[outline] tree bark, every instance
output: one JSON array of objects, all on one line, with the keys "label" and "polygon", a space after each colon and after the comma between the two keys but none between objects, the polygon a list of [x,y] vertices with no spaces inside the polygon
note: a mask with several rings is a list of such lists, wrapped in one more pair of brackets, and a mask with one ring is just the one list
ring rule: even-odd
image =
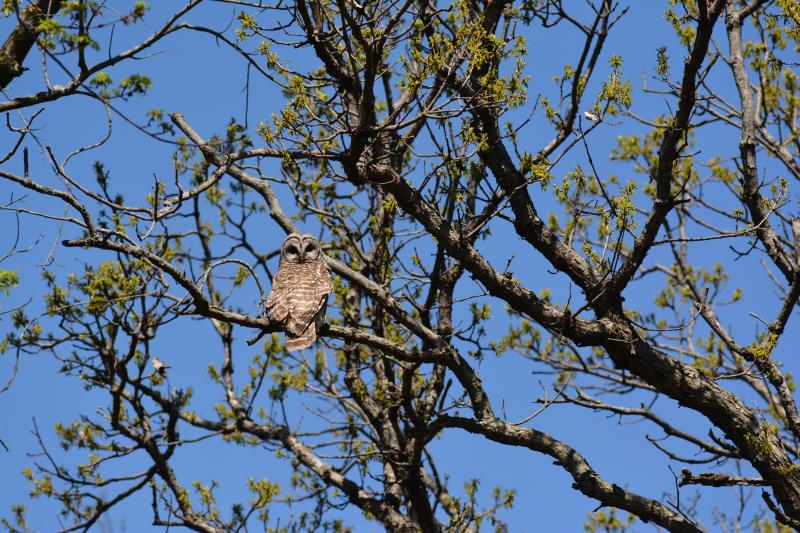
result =
[{"label": "tree bark", "polygon": [[5,89],[13,79],[21,75],[26,69],[23,65],[24,61],[34,44],[37,36],[36,28],[43,19],[49,18],[56,14],[61,7],[62,0],[37,0],[34,4],[21,10],[19,14],[18,23],[0,49],[0,88]]}]

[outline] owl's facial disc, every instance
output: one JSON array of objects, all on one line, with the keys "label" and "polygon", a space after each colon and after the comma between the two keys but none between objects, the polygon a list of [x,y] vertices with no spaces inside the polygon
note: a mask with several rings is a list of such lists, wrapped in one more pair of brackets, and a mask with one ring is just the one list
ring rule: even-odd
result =
[{"label": "owl's facial disc", "polygon": [[299,235],[293,234],[288,237],[284,243],[282,251],[282,258],[290,262],[300,262],[302,253],[301,251],[302,241]]},{"label": "owl's facial disc", "polygon": [[318,260],[319,256],[319,246],[316,239],[310,234],[306,234],[302,236],[302,254],[304,261],[314,261]]},{"label": "owl's facial disc", "polygon": [[305,260],[310,260],[308,261],[316,260],[319,252],[316,243],[312,242],[304,244],[303,256]]}]

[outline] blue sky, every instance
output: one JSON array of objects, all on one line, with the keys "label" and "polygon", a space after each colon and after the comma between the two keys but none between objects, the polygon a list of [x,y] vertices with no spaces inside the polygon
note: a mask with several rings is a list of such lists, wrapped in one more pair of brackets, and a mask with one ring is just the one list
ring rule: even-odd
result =
[{"label": "blue sky", "polygon": [[[158,106],[168,112],[180,111],[204,137],[223,131],[232,116],[251,127],[282,107],[281,93],[262,81],[252,83],[247,116],[244,95],[246,69],[240,58],[205,34],[183,32],[165,40],[143,61],[123,63],[108,72],[115,81],[135,72],[145,72],[154,82],[151,92],[124,105],[131,117],[142,121],[147,110]],[[570,489],[571,478],[548,458],[525,450],[505,448],[453,430],[431,444],[440,470],[449,474],[454,488],[473,476],[480,479],[485,497],[495,485],[518,490],[515,508],[501,514],[513,531],[577,531],[597,503]],[[26,497],[30,486],[20,473],[38,447],[32,432],[34,418],[53,452],[68,463],[80,461],[81,455],[60,450],[51,432],[54,422],[72,420],[80,412],[94,413],[105,399],[95,393],[86,393],[78,381],[59,374],[59,363],[48,354],[22,357],[20,371],[11,389],[0,396],[0,436],[10,451],[0,451],[0,515],[8,516],[10,503],[26,503],[34,530],[49,531],[58,527],[53,503]],[[641,437],[646,433],[661,435],[657,429],[572,407],[552,406],[531,424],[574,446],[605,479],[656,499],[674,491],[674,479],[661,454]],[[642,93],[643,82],[651,85],[657,48],[667,46],[674,76],[680,71],[684,53],[662,15],[666,2],[634,1],[606,44],[594,82],[595,91],[605,75],[612,52],[624,58],[624,75],[634,83],[634,112],[649,118],[668,112],[663,97]],[[226,511],[232,502],[248,498],[243,484],[248,477],[265,477],[288,486],[289,463],[275,459],[272,452],[209,441],[179,450],[174,465],[187,485],[194,479],[219,481],[219,506]],[[171,167],[171,148],[151,140],[115,116],[112,140],[88,157],[76,159],[70,169],[90,184],[92,160],[102,159],[110,169],[114,186],[139,203],[152,185],[154,175],[168,180]],[[61,277],[82,270],[83,263],[108,259],[102,253],[68,250],[55,244],[75,231],[31,217],[23,217],[22,246],[38,241],[31,252],[13,257],[1,267],[19,271],[22,284],[4,304],[7,309],[33,298],[30,316],[41,310],[42,266],[55,245],[54,262],[49,268]],[[208,323],[182,319],[161,331],[155,352],[172,366],[169,377],[177,386],[192,386],[201,406],[222,400],[221,391],[206,378],[207,364],[221,362],[219,347]],[[749,311],[770,318],[776,295],[755,257],[735,261],[726,243],[710,243],[693,251],[692,260],[705,266],[724,261],[734,279],[746,280],[745,301],[723,312],[722,319],[747,341],[757,326]],[[497,410],[503,405],[510,419],[522,419],[538,407],[532,401],[539,397],[548,378],[535,375],[531,363],[511,354],[496,358],[488,356],[479,364],[482,378]],[[48,104],[40,120],[43,140],[61,154],[102,138],[107,116],[100,105],[79,95]],[[552,95],[555,87],[551,79],[566,61],[573,62],[582,43],[575,32],[558,29],[544,31],[534,25],[527,34],[531,103],[538,94]],[[611,163],[607,157],[618,135],[644,132],[643,126],[623,117],[618,125],[600,126],[589,140],[601,172],[641,181],[628,167]],[[511,270],[533,290],[552,288],[555,301],[565,301],[569,288],[562,277],[550,275],[541,257],[520,252]],[[110,517],[117,532],[123,523],[129,531],[150,531],[149,496],[145,491],[112,510]],[[144,23],[115,36],[116,51],[155,30],[178,2],[155,2]],[[699,159],[736,153],[737,132],[719,127],[698,139]],[[236,8],[210,1],[188,16],[186,20],[220,29],[235,23]],[[699,416],[662,397],[655,408],[684,429],[703,431],[707,423]],[[482,253],[500,264],[517,252],[516,237],[510,233],[480,244]],[[519,135],[532,149],[541,146],[551,135],[539,111]],[[734,493],[721,489],[702,492],[703,518],[713,531],[712,505],[731,506]],[[30,72],[7,88],[9,97],[40,91],[41,81],[33,54]],[[58,183],[35,146],[31,145],[31,175],[50,185]],[[799,338],[792,322],[776,354],[791,370],[799,367],[789,348]],[[625,297],[631,307],[651,307],[654,285],[642,284]],[[267,217],[260,240],[266,250],[277,247],[284,235]],[[25,207],[61,214],[63,207],[29,194]],[[556,180],[584,158],[577,151],[554,168]],[[364,531],[378,530],[351,508],[342,515]],[[532,187],[539,210],[557,209],[549,194]],[[253,333],[239,330],[240,357],[247,358],[256,350],[243,344]],[[304,404],[295,396],[287,402],[291,418],[300,419]],[[0,383],[10,372],[14,354],[0,356]],[[0,201],[20,194],[20,190],[0,181]],[[492,320],[489,337],[504,333],[506,325],[503,320]],[[722,75],[721,93],[734,97],[734,86]],[[288,58],[300,69],[306,66],[309,58],[296,54]],[[9,228],[14,216],[0,211],[0,223]],[[10,21],[0,21],[0,35],[8,35]],[[644,397],[629,397],[629,406],[638,406]],[[14,236],[5,233],[0,248],[10,244]],[[142,463],[131,462],[124,471],[142,469]],[[12,137],[0,132],[0,145],[6,145]],[[494,305],[494,316],[503,319],[502,306]],[[19,173],[18,161],[3,168]],[[55,70],[50,73],[54,84],[62,76]],[[514,118],[525,116],[530,108],[523,108]],[[718,42],[725,46],[725,35],[719,34]],[[0,328],[11,328],[6,318]]]}]

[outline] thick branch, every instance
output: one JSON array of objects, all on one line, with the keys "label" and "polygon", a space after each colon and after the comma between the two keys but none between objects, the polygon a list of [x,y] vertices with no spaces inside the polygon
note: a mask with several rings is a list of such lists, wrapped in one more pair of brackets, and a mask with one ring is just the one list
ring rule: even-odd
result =
[{"label": "thick branch", "polygon": [[756,159],[755,109],[750,83],[744,61],[742,45],[742,19],[734,9],[728,9],[726,17],[727,30],[730,52],[729,61],[739,94],[741,105],[741,132],[739,142],[742,172],[742,200],[749,210],[756,234],[770,257],[788,281],[793,281],[796,267],[790,256],[783,247],[774,229],[767,219],[768,213],[764,207],[760,189]]},{"label": "thick branch", "polygon": [[643,262],[653,243],[664,220],[674,206],[673,183],[674,164],[679,154],[679,143],[688,135],[689,123],[695,106],[697,86],[697,77],[707,53],[714,26],[725,2],[717,0],[708,14],[708,20],[701,20],[698,24],[694,43],[684,68],[677,110],[665,132],[660,148],[655,176],[656,188],[656,196],[653,208],[645,224],[625,262],[617,273],[605,283],[604,294],[609,295],[617,295],[622,292]]},{"label": "thick branch", "polygon": [[21,75],[26,69],[23,65],[24,61],[34,44],[37,36],[36,29],[42,20],[49,18],[55,15],[61,7],[62,0],[38,0],[31,6],[26,8],[19,14],[18,23],[0,49],[0,89],[5,89],[13,79]]},{"label": "thick branch", "polygon": [[515,426],[496,420],[489,422],[481,422],[471,419],[456,417],[445,417],[436,421],[435,426],[442,427],[457,427],[473,433],[479,434],[493,441],[504,444],[524,447],[553,457],[556,464],[565,469],[574,479],[573,487],[585,495],[598,500],[604,505],[623,509],[646,521],[650,521],[674,532],[698,532],[703,531],[682,515],[673,511],[656,500],[646,498],[603,480],[577,451],[547,434],[533,429]]}]

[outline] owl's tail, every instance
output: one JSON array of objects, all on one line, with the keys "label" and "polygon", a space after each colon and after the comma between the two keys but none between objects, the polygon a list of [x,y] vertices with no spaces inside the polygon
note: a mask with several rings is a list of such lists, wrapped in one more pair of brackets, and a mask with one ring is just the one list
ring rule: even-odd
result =
[{"label": "owl's tail", "polygon": [[290,351],[297,351],[311,346],[316,341],[316,329],[313,320],[304,331],[298,336],[293,335],[290,331],[286,331],[285,335],[286,341],[286,348]]}]

